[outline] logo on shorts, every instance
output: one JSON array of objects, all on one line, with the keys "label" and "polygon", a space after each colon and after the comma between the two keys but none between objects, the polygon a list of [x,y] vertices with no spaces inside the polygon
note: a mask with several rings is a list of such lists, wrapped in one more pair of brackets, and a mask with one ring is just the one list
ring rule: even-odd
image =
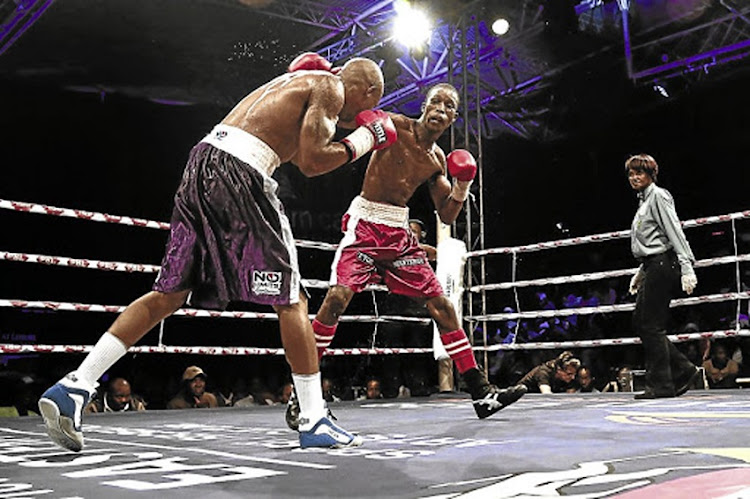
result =
[{"label": "logo on shorts", "polygon": [[225,130],[220,130],[215,133],[215,137],[217,140],[221,140],[227,136],[228,134],[229,133]]},{"label": "logo on shorts", "polygon": [[414,257],[412,258],[406,258],[394,261],[393,264],[394,267],[397,268],[408,266],[424,265],[427,262],[423,258],[419,257]]},{"label": "logo on shorts", "polygon": [[360,251],[358,251],[356,255],[357,259],[362,262],[370,265],[374,265],[375,261],[372,257]]},{"label": "logo on shorts", "polygon": [[252,292],[257,295],[280,295],[283,281],[282,272],[264,271],[255,271],[253,271],[252,288]]}]

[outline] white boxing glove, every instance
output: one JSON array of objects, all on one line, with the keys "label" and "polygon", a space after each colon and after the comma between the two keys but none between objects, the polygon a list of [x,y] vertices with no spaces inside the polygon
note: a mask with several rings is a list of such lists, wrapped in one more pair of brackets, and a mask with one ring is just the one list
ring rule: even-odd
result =
[{"label": "white boxing glove", "polygon": [[639,289],[643,279],[643,275],[642,271],[638,270],[632,277],[630,282],[629,289],[629,294],[633,295],[637,294],[638,290]]},{"label": "white boxing glove", "polygon": [[697,285],[697,276],[693,273],[689,273],[691,274],[686,274],[681,276],[681,281],[682,289],[686,294],[691,295]]}]

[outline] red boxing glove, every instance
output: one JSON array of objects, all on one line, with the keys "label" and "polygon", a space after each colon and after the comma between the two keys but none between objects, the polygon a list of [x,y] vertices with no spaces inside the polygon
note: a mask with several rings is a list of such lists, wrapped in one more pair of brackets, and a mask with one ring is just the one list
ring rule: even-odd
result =
[{"label": "red boxing glove", "polygon": [[396,142],[397,138],[397,132],[394,124],[388,113],[381,110],[366,110],[359,113],[356,117],[356,124],[360,127],[341,141],[347,148],[351,156],[350,161],[354,161],[370,151],[382,149]]},{"label": "red boxing glove", "polygon": [[447,155],[447,165],[450,175],[458,181],[472,181],[475,177],[477,170],[477,164],[472,154],[464,149],[456,149]]},{"label": "red boxing glove", "polygon": [[319,70],[331,72],[332,68],[332,64],[323,57],[316,53],[312,52],[305,52],[296,57],[290,64],[288,68],[288,72],[294,72],[302,70]]},{"label": "red boxing glove", "polygon": [[449,197],[459,202],[463,203],[468,197],[470,192],[470,188],[477,171],[477,164],[472,154],[464,149],[457,149],[448,154],[446,159],[449,173],[455,180]]}]

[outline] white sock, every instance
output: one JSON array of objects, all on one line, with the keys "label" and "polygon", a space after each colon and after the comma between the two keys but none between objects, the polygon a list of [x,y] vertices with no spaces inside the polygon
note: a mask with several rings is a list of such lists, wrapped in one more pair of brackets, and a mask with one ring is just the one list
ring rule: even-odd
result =
[{"label": "white sock", "polygon": [[300,431],[308,431],[322,418],[326,416],[325,406],[322,393],[320,372],[308,375],[296,374],[292,374],[293,381],[299,402],[300,406]]},{"label": "white sock", "polygon": [[120,339],[108,332],[105,332],[85,359],[76,371],[77,376],[92,385],[96,385],[99,378],[127,352],[126,346]]}]

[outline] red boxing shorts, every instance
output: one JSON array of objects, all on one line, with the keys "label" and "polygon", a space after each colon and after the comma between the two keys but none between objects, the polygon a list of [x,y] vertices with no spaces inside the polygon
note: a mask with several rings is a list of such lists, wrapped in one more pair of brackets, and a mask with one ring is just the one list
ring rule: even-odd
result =
[{"label": "red boxing shorts", "polygon": [[428,298],[443,295],[443,290],[432,268],[429,264],[426,253],[420,246],[408,223],[409,217],[409,208],[380,203],[371,202],[358,195],[352,202],[347,212],[342,219],[342,230],[344,236],[337,250],[333,263],[330,284],[345,286],[356,292],[362,291],[368,284],[384,283],[392,293],[413,297]]}]

